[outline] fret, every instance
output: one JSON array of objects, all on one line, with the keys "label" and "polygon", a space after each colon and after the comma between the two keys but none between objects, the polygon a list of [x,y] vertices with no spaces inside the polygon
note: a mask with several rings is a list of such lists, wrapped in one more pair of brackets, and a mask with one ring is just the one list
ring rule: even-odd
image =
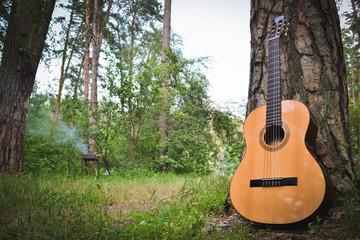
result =
[{"label": "fret", "polygon": [[276,115],[276,116],[280,114],[281,114],[281,110],[279,106],[277,109],[277,110],[268,109],[268,113],[267,113],[270,118],[272,115]]},{"label": "fret", "polygon": [[268,118],[268,121],[278,121],[279,120],[280,122],[281,118],[276,116],[272,116]]},{"label": "fret", "polygon": [[271,103],[267,105],[270,105],[266,108],[269,110],[276,108],[279,108],[281,112],[281,105],[276,103],[277,104],[271,104]]},{"label": "fret", "polygon": [[279,108],[281,111],[281,105],[275,102],[280,102],[278,101],[273,101],[268,104],[266,105],[268,105],[267,109],[270,110],[277,108]]},{"label": "fret", "polygon": [[267,98],[267,99],[272,98],[275,96],[279,96],[280,97],[281,95],[280,86],[278,87],[272,88],[271,87],[270,92],[269,89],[267,90],[271,93],[268,93]]},{"label": "fret", "polygon": [[273,74],[268,74],[268,77],[270,80],[280,78],[280,74],[279,76],[278,73],[271,73]]},{"label": "fret", "polygon": [[280,87],[280,85],[278,81],[272,80],[274,81],[268,82],[268,88],[276,89],[276,88]]},{"label": "fret", "polygon": [[281,115],[281,101],[280,68],[280,59],[279,38],[277,37],[268,40],[269,49],[268,56],[268,70],[267,97],[266,120],[266,125],[267,127],[275,125],[280,126],[282,122]]},{"label": "fret", "polygon": [[279,95],[280,91],[274,91],[269,95],[267,97],[267,101],[271,100],[272,99],[280,99],[280,93]]},{"label": "fret", "polygon": [[281,114],[281,108],[278,104],[276,107],[270,108],[272,107],[267,108],[269,116],[272,114],[274,113],[272,112],[279,113],[280,112]]}]

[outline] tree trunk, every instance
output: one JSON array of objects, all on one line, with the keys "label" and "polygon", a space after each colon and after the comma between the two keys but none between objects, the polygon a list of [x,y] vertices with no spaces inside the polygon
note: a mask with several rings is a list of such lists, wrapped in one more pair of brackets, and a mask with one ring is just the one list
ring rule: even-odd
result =
[{"label": "tree trunk", "polygon": [[75,78],[74,90],[73,95],[73,99],[77,99],[78,96],[77,95],[80,80],[83,67],[84,66],[85,56],[83,56],[79,68],[76,79]]},{"label": "tree trunk", "polygon": [[86,12],[86,18],[85,22],[86,26],[85,37],[85,45],[84,64],[84,92],[83,101],[84,101],[86,105],[89,99],[89,89],[90,69],[90,43],[91,39],[90,37],[91,35],[89,31],[90,31],[90,21],[91,17],[90,12],[90,0],[86,0],[86,7],[87,5]]},{"label": "tree trunk", "polygon": [[48,29],[55,3],[55,0],[45,0],[27,1],[13,0],[3,51],[0,69],[0,168],[0,172],[5,173],[16,173],[22,171],[24,137],[28,105],[34,82],[38,66],[43,50]]},{"label": "tree trunk", "polygon": [[289,36],[280,38],[281,57],[282,100],[293,99],[303,102],[316,117],[319,127],[316,144],[316,154],[327,170],[338,190],[342,192],[341,187],[351,186],[354,179],[354,163],[351,150],[349,126],[348,97],[346,74],[338,13],[334,0],[292,0],[270,1],[251,0],[251,62],[249,92],[249,99],[247,107],[247,115],[255,108],[265,104],[266,95],[267,67],[267,33],[270,22],[279,15],[285,15],[290,26]]},{"label": "tree trunk", "polygon": [[[355,62],[354,56],[352,53],[351,60],[351,83],[352,87],[351,88],[351,94],[349,94],[349,100],[351,95],[352,98],[352,100],[351,98],[353,104],[355,105],[356,103],[356,99],[355,86],[356,82],[355,77],[355,71],[354,67],[355,68],[354,64]],[[354,47],[354,44],[353,45]]]},{"label": "tree trunk", "polygon": [[159,158],[165,154],[166,154],[168,148],[167,144],[168,130],[168,106],[169,98],[168,94],[169,76],[167,72],[167,66],[169,63],[167,54],[170,50],[170,44],[171,22],[171,0],[165,0],[164,20],[163,29],[162,55],[163,67],[163,79],[161,91],[163,95],[163,107],[162,112],[159,118],[159,128],[161,132],[161,137],[160,141],[163,147],[159,151],[159,155],[158,153]]},{"label": "tree trunk", "polygon": [[355,0],[351,0],[351,4],[352,6],[354,19],[355,27],[355,32],[357,33],[358,37],[358,41],[360,41],[360,20],[358,14],[358,10],[356,5]]},{"label": "tree trunk", "polygon": [[[98,0],[94,0],[94,9],[93,32],[93,44],[92,48],[93,52],[92,57],[92,77],[91,92],[90,99],[91,103],[89,121],[91,129],[96,127],[96,120],[95,116],[97,101],[97,85],[98,69],[100,53],[103,37],[103,29],[100,28],[101,24],[99,16],[99,4]],[[110,11],[113,1],[114,0],[110,0],[107,11],[104,18],[103,23],[106,23],[109,17]],[[90,138],[89,142],[91,151],[95,154],[95,142],[93,138]]]},{"label": "tree trunk", "polygon": [[[65,65],[67,54],[68,45],[69,41],[70,31],[72,25],[74,12],[75,3],[74,1],[69,21],[66,33],[66,37],[65,39],[63,52],[60,76],[59,85],[57,97],[54,106],[54,112],[52,113],[51,120],[55,122],[59,122],[60,115],[59,110],[60,112],[60,107],[61,101],[62,91],[64,83],[68,68],[67,67],[65,72]],[[70,58],[69,58],[69,64],[70,62]]]}]

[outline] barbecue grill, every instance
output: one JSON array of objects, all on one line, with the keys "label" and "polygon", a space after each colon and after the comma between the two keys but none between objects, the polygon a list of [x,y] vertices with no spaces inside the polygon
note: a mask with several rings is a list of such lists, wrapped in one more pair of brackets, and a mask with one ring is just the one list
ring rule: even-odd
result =
[{"label": "barbecue grill", "polygon": [[82,154],[81,167],[81,174],[83,174],[85,168],[86,175],[87,173],[88,167],[88,163],[90,163],[90,169],[94,172],[96,167],[98,173],[100,169],[99,170],[100,164],[99,166],[99,161],[101,154]]}]

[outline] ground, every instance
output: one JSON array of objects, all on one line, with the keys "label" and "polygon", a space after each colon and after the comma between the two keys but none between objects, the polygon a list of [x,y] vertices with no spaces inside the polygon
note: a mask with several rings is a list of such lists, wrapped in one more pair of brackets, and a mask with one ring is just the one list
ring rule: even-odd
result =
[{"label": "ground", "polygon": [[[317,225],[316,220],[309,225],[308,223],[301,225],[295,225],[287,227],[283,226],[270,226],[252,223],[235,212],[229,215],[223,215],[216,218],[217,226],[221,228],[224,231],[228,231],[240,225],[246,226],[251,225],[252,232],[253,232],[257,239],[265,240],[282,239],[300,240],[301,239],[360,239],[360,232],[357,234],[350,231],[350,236],[346,231],[345,220],[346,211],[344,207],[333,207],[328,213],[327,215],[320,218]],[[360,213],[360,208],[356,208],[357,213]]]}]

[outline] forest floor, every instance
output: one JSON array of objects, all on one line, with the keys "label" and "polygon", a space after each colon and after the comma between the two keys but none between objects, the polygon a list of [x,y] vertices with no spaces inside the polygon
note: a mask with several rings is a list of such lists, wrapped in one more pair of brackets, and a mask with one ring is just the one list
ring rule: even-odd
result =
[{"label": "forest floor", "polygon": [[302,226],[290,226],[282,228],[251,223],[232,210],[226,210],[224,206],[229,190],[230,177],[213,175],[206,176],[166,174],[140,174],[127,173],[97,178],[92,176],[50,175],[52,174],[14,176],[0,175],[0,239],[264,239],[360,239],[360,209],[357,205],[358,201],[345,200],[336,207],[332,208],[327,215]]},{"label": "forest floor", "polygon": [[[317,218],[312,222],[300,225],[280,226],[274,226],[255,224],[242,217],[238,213],[234,212],[229,216],[224,214],[215,218],[218,226],[224,232],[228,231],[240,225],[244,226],[251,225],[251,231],[254,235],[256,239],[266,240],[281,239],[301,240],[304,239],[360,239],[360,232],[353,232],[346,223],[346,218],[350,218],[346,214],[346,208],[338,206],[331,208],[327,214],[322,218]],[[360,215],[360,208],[356,208],[357,215]],[[357,228],[358,222],[354,222],[354,228]],[[208,231],[212,231],[210,227]]]}]

